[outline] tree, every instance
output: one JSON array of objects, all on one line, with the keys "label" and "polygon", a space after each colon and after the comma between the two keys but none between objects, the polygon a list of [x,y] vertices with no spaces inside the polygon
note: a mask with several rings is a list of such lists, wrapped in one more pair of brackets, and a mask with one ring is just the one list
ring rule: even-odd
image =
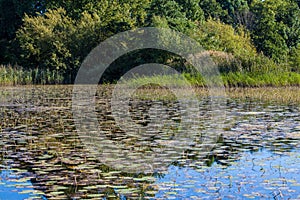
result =
[{"label": "tree", "polygon": [[294,71],[300,73],[300,44],[298,44],[297,47],[293,48],[290,52],[289,63],[291,67],[291,71]]},{"label": "tree", "polygon": [[[22,66],[29,67],[34,67],[46,68],[58,71],[62,74],[66,75],[72,73],[74,78],[77,70],[83,60],[91,50],[101,42],[110,36],[119,32],[132,29],[144,22],[146,14],[143,7],[146,6],[143,2],[147,2],[147,0],[128,0],[120,4],[116,1],[106,1],[98,2],[91,6],[91,4],[85,5],[85,8],[79,8],[85,10],[74,18],[70,17],[75,13],[69,15],[64,8],[60,8],[52,10],[48,9],[41,15],[35,17],[27,15],[24,18],[24,23],[22,27],[17,33],[17,38],[21,48]],[[130,6],[133,1],[137,4],[134,6]]]},{"label": "tree", "polygon": [[228,12],[227,10],[223,10],[220,3],[219,3],[215,0],[203,0],[199,2],[200,7],[201,7],[204,12],[204,15],[206,19],[212,18],[214,19],[221,20],[226,18],[228,14]]},{"label": "tree", "polygon": [[[128,26],[134,26],[143,24],[146,17],[145,9],[149,6],[150,0],[125,0],[121,1],[115,0],[83,0],[79,1],[67,0],[50,0],[46,2],[47,9],[56,9],[60,7],[65,8],[67,15],[73,19],[77,20],[81,18],[82,13],[87,12],[90,14],[94,14],[95,13],[101,17],[103,22],[106,21],[112,22],[115,21],[118,23],[121,21],[131,24]],[[121,15],[124,18],[120,19]]]},{"label": "tree", "polygon": [[295,3],[297,3],[299,8],[300,8],[300,0],[294,0]]},{"label": "tree", "polygon": [[255,27],[253,31],[253,38],[257,49],[273,59],[277,62],[286,62],[290,50],[298,45],[300,41],[300,11],[298,6],[295,2],[291,1],[280,0],[276,1],[268,0],[263,1],[254,1],[251,9],[255,16]]},{"label": "tree", "polygon": [[67,16],[65,10],[61,8],[54,10],[48,10],[44,16],[31,17],[26,15],[24,19],[24,25],[17,33],[17,38],[20,44],[22,50],[23,64],[29,67],[36,67],[47,68],[51,70],[56,70],[63,74],[75,70],[79,65],[83,58],[87,53],[80,55],[81,53],[85,51],[89,52],[96,42],[99,32],[97,32],[97,27],[100,22],[99,16],[95,15],[83,14],[82,18],[76,21]]},{"label": "tree", "polygon": [[251,42],[250,35],[243,28],[239,28],[235,29],[231,26],[220,21],[215,21],[210,19],[205,23],[198,26],[198,27],[191,36],[200,43],[200,45],[210,52],[211,56],[214,57],[219,64],[224,65],[220,70],[222,72],[235,71],[239,71],[243,70],[252,71],[252,66],[251,59],[253,59],[257,56],[255,48]]},{"label": "tree", "polygon": [[148,25],[153,26],[162,26],[160,25],[166,26],[170,28],[184,33],[188,32],[191,28],[195,27],[195,21],[204,21],[204,14],[197,0],[193,0],[185,1],[179,0],[175,1],[171,0],[152,0],[149,8],[147,11],[149,14],[148,21]]},{"label": "tree", "polygon": [[204,12],[200,6],[200,0],[176,0],[176,1],[182,8],[181,12],[185,13],[185,15],[189,20],[194,21],[203,21],[204,19]]},{"label": "tree", "polygon": [[244,12],[249,9],[248,2],[247,0],[217,0],[217,2],[221,5],[222,9],[227,11],[228,15],[223,19],[222,20],[223,22],[234,25],[235,26],[237,25],[237,21],[235,18],[237,14],[238,13],[240,13]]}]

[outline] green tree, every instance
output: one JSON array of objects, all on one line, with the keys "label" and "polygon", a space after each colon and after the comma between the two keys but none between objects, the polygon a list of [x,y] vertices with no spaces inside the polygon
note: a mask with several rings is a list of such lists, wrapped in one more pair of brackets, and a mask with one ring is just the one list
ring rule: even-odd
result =
[{"label": "green tree", "polygon": [[56,70],[63,74],[76,70],[82,60],[82,56],[87,54],[80,54],[85,51],[89,52],[96,42],[99,32],[97,32],[97,27],[100,22],[100,18],[96,15],[91,15],[86,13],[82,14],[82,18],[76,21],[67,16],[65,10],[61,8],[54,10],[48,10],[44,16],[31,17],[26,15],[24,19],[24,25],[17,33],[17,38],[20,44],[22,51],[22,56],[24,60],[23,64],[26,66],[33,67],[48,68],[51,70]]},{"label": "green tree", "polygon": [[295,2],[291,1],[280,0],[276,1],[268,0],[263,1],[257,1],[253,2],[251,9],[255,16],[255,27],[253,31],[253,38],[257,49],[273,59],[277,62],[286,62],[290,50],[295,47],[299,44],[300,36],[300,11],[298,6]]},{"label": "green tree", "polygon": [[203,21],[204,19],[204,12],[200,6],[200,0],[176,0],[176,1],[182,8],[181,12],[185,13],[185,15],[189,20],[196,21]]},{"label": "green tree", "polygon": [[[79,9],[85,10],[77,17],[72,18],[64,8],[60,8],[52,10],[48,8],[43,15],[34,17],[26,15],[24,19],[24,23],[21,29],[17,33],[17,38],[20,45],[23,66],[47,68],[51,70],[56,70],[65,75],[71,74],[71,79],[74,77],[79,66],[83,60],[91,50],[101,42],[110,36],[119,32],[132,29],[143,23],[146,18],[146,13],[144,8],[148,4],[144,4],[148,0],[128,0],[120,4],[116,1],[108,1],[98,2],[93,5],[88,4],[83,8]],[[135,6],[130,5],[135,2]]]},{"label": "green tree", "polygon": [[175,1],[171,0],[152,0],[149,8],[147,11],[149,15],[148,20],[148,25],[153,26],[161,26],[168,27],[175,30],[182,32],[187,32],[195,26],[195,21],[200,21],[200,22],[204,20],[204,13],[199,5],[199,1],[195,0],[184,1],[180,0]]},{"label": "green tree", "polygon": [[252,2],[252,0],[203,0],[199,2],[201,8],[203,9],[205,16],[206,19],[212,18],[213,19],[217,19],[223,22],[231,25],[235,27],[239,26],[243,26],[250,30],[253,28],[253,24],[254,16],[252,12],[250,11],[249,6]]},{"label": "green tree", "polygon": [[291,71],[295,71],[299,73],[300,73],[300,44],[298,44],[297,47],[293,48],[290,52],[289,63],[291,67]]},{"label": "green tree", "polygon": [[223,22],[231,24],[235,26],[237,23],[236,16],[240,13],[244,12],[249,9],[248,2],[247,0],[217,0],[217,2],[221,5],[222,9],[227,11],[228,15],[224,18],[222,20]]},{"label": "green tree", "polygon": [[215,21],[210,19],[205,23],[198,26],[191,36],[201,44],[204,48],[208,50],[212,57],[214,57],[219,64],[224,65],[219,69],[223,72],[234,71],[240,71],[245,70],[250,71],[254,70],[252,61],[257,56],[255,48],[251,42],[250,35],[243,28],[239,28],[235,29],[230,25],[224,23],[220,21]]},{"label": "green tree", "polygon": [[92,14],[96,13],[98,15],[102,18],[103,23],[108,22],[112,23],[112,22],[116,21],[116,24],[123,22],[123,24],[127,23],[131,27],[143,24],[146,17],[145,7],[146,8],[149,6],[150,0],[125,0],[121,1],[115,0],[83,0],[79,1],[67,0],[49,0],[46,4],[47,8],[52,9],[56,9],[60,7],[64,8],[68,16],[75,20],[80,19],[81,15],[85,12]]},{"label": "green tree", "polygon": [[228,14],[228,12],[227,10],[223,10],[221,4],[215,0],[203,0],[199,2],[200,7],[201,7],[204,12],[204,15],[206,19],[212,18],[215,19],[221,20],[226,18]]}]

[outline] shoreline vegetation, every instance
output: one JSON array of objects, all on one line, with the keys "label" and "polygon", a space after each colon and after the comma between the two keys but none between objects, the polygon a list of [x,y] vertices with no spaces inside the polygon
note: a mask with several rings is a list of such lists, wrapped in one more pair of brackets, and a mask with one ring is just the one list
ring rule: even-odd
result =
[{"label": "shoreline vegetation", "polygon": [[[291,87],[300,86],[300,73],[293,72],[287,71],[278,72],[263,72],[262,73],[256,72],[235,72],[221,73],[217,79],[222,80],[222,85],[227,88],[232,88],[241,87],[245,88],[270,87]],[[7,65],[8,66],[0,65],[0,86],[35,85],[33,84],[42,85],[65,84],[73,84],[69,82],[64,82],[64,77],[56,71],[44,70],[38,68],[34,69],[24,69],[23,67]],[[129,82],[133,85],[138,85],[145,84],[150,82],[159,84],[161,83],[177,85],[184,85],[185,83],[182,78],[178,78],[173,76],[167,75],[156,75],[158,76],[146,77],[137,77]],[[205,87],[205,81],[201,75],[193,75],[190,73],[183,72],[182,74],[186,81],[193,86],[198,87]]]},{"label": "shoreline vegetation", "polygon": [[[241,101],[245,101],[267,103],[275,103],[300,106],[300,87],[296,86],[285,86],[279,87],[265,86],[263,87],[237,87],[217,88],[217,92],[219,91],[221,96],[229,99],[235,99]],[[169,88],[154,84],[147,84],[140,87],[135,87],[134,85],[126,85],[124,89],[133,92],[131,96],[131,100],[152,101],[175,101],[179,99],[177,98],[171,89],[176,89],[176,92],[187,99],[190,97],[194,98],[195,97],[199,99],[209,97],[210,93],[208,87],[185,87]],[[53,85],[24,85],[20,87],[12,86],[0,86],[0,96],[4,99],[10,100],[17,99],[23,99],[30,98],[33,91],[45,92],[50,91],[70,91],[67,93],[71,94],[74,87],[74,85],[65,85],[59,84]],[[116,84],[100,84],[95,95],[107,98],[111,98],[113,92]]]},{"label": "shoreline vegetation", "polygon": [[40,85],[51,84],[63,84],[63,76],[61,75],[56,71],[51,71],[48,69],[44,70],[44,69],[37,68],[33,69],[25,69],[19,66],[4,65],[0,65],[0,86],[10,86],[25,85],[42,84]]},{"label": "shoreline vegetation", "polygon": [[[258,102],[269,102],[292,105],[291,104],[299,105],[300,101],[300,87],[289,86],[287,87],[273,87],[267,86],[269,87],[258,87],[254,88],[248,87],[243,88],[239,87],[228,88],[224,88],[224,91],[220,91],[225,98],[235,99]],[[176,100],[176,98],[172,92],[168,88],[164,88],[152,86],[153,87],[143,87],[136,90],[131,98],[135,98],[143,100]],[[191,95],[196,95],[198,98],[207,97],[210,95],[207,88],[197,87],[192,90],[193,94]],[[185,88],[181,88],[182,90],[182,95],[186,95],[188,97],[190,91],[186,91]]]},{"label": "shoreline vegetation", "polygon": [[[277,87],[300,86],[300,7],[299,0],[272,0],[256,1],[239,0],[235,1],[225,0],[193,0],[188,2],[179,0],[152,0],[106,1],[102,2],[90,0],[74,3],[70,1],[40,1],[30,0],[24,5],[15,0],[8,4],[0,0],[0,10],[7,12],[0,12],[0,51],[0,85],[55,84],[74,84],[77,72],[84,60],[95,47],[115,35],[130,30],[136,30],[143,27],[150,27],[170,29],[179,32],[192,39],[203,48],[203,52],[199,52],[200,59],[210,57],[218,67],[224,86],[228,88],[235,87]],[[194,69],[186,60],[168,51],[156,49],[139,49],[121,56],[114,61],[105,72],[101,78],[100,83],[114,83],[123,75],[137,66],[149,63],[158,63],[170,66],[182,74],[192,85],[202,87],[206,84],[200,74],[193,74]],[[172,46],[176,45],[178,41],[170,41],[169,36],[157,37],[156,42]],[[172,77],[159,76],[150,79],[162,81],[172,79]],[[136,82],[143,82],[143,78],[137,78]]]}]

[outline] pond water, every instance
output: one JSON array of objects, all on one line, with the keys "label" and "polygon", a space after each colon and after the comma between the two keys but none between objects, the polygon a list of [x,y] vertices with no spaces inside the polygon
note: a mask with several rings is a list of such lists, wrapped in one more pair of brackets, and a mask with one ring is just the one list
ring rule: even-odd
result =
[{"label": "pond water", "polygon": [[[219,109],[226,114],[224,124],[212,149],[203,149],[203,133],[210,134],[211,128],[216,122],[210,120],[209,101],[205,95],[200,101],[201,118],[192,119],[200,123],[200,127],[178,128],[181,121],[178,102],[171,100],[132,100],[130,104],[131,127],[117,126],[110,108],[111,86],[99,87],[95,100],[96,104],[96,120],[101,130],[101,136],[91,131],[88,135],[77,130],[72,108],[72,86],[31,86],[22,88],[6,87],[0,89],[0,155],[0,199],[247,199],[300,199],[300,108],[298,103],[288,104],[269,102],[263,102],[252,99],[226,98],[226,105]],[[131,130],[134,123],[142,127],[138,134]],[[153,125],[154,115],[164,125],[158,127]],[[82,113],[86,118],[90,117],[88,110]],[[179,137],[180,142],[176,143]]]},{"label": "pond water", "polygon": [[167,175],[157,180],[159,187],[159,191],[156,195],[157,198],[165,199],[166,198],[174,198],[187,199],[191,198],[212,199],[242,199],[246,198],[267,199],[284,199],[299,198],[300,175],[299,162],[299,151],[294,151],[283,154],[278,154],[266,149],[262,149],[256,152],[244,152],[240,154],[241,158],[228,167],[215,162],[209,167],[204,167],[200,169],[186,168],[181,168],[177,166],[170,166]]},{"label": "pond water", "polygon": [[[16,200],[29,199],[45,199],[45,197],[43,197],[43,193],[40,192],[36,190],[34,190],[34,187],[31,182],[29,177],[24,174],[22,175],[11,170],[4,170],[3,168],[7,167],[8,166],[4,166],[1,171],[0,178],[1,179],[0,184],[0,199],[12,199]],[[32,188],[32,190],[28,189]]]}]

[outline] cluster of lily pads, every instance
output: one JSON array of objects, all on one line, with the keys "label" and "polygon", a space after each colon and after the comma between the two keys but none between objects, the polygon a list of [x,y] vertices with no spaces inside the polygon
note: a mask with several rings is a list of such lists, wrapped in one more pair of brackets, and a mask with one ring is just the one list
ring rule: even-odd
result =
[{"label": "cluster of lily pads", "polygon": [[[154,99],[154,100],[134,98],[130,101],[130,112],[132,123],[140,127],[139,132],[128,132],[132,127],[126,127],[127,132],[115,122],[114,117],[110,109],[110,101],[112,88],[108,86],[99,86],[95,99],[96,105],[97,120],[101,133],[91,134],[92,148],[88,147],[82,140],[82,136],[87,137],[88,134],[79,132],[73,119],[72,106],[72,86],[29,86],[21,89],[9,88],[1,89],[0,122],[0,149],[1,161],[0,170],[11,170],[20,177],[19,182],[16,186],[26,188],[21,192],[30,194],[32,199],[145,199],[160,199],[181,197],[186,198],[193,196],[195,199],[215,196],[223,188],[222,183],[213,186],[210,182],[196,184],[196,180],[186,175],[184,184],[176,183],[169,180],[163,181],[178,169],[195,170],[200,179],[204,172],[209,172],[216,164],[220,170],[219,174],[215,174],[216,178],[226,176],[220,172],[235,165],[239,160],[243,160],[246,152],[258,152],[262,149],[267,149],[277,155],[289,155],[300,146],[300,122],[299,107],[291,106],[284,106],[234,99],[226,99],[227,105],[223,108],[227,113],[225,124],[213,148],[206,151],[203,147],[203,134],[209,134],[208,130],[212,125],[209,120],[209,100],[206,95],[201,98],[199,108],[202,116],[194,119],[199,126],[181,127],[180,107],[178,101],[171,99]],[[107,146],[97,147],[97,136],[106,142]],[[296,186],[298,180],[287,182],[286,187]],[[284,197],[291,191],[281,189],[279,195]],[[242,197],[260,197],[250,193],[244,193]],[[227,179],[237,179],[233,175],[226,173]],[[300,164],[299,157],[293,156],[294,162]],[[156,119],[161,119],[165,123],[152,123]],[[180,143],[174,143],[174,138],[179,139]],[[142,170],[130,171],[129,167]],[[274,185],[276,181],[270,181],[270,185]],[[81,113],[87,117],[90,113]],[[185,190],[185,195],[179,192]],[[26,184],[30,180],[32,185]],[[150,117],[156,115],[155,119]]]}]

